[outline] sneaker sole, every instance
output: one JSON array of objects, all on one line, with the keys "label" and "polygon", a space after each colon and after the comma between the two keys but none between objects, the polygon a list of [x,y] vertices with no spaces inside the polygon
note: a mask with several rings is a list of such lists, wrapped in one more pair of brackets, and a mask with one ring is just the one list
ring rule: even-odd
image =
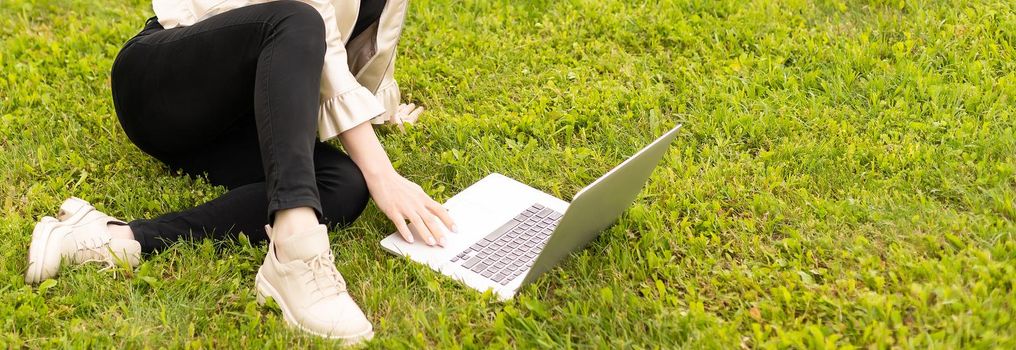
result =
[{"label": "sneaker sole", "polygon": [[279,306],[282,311],[283,317],[287,324],[302,331],[322,337],[331,339],[340,340],[346,345],[354,345],[372,339],[374,333],[372,329],[368,330],[364,333],[348,336],[334,336],[313,331],[306,328],[296,322],[295,318],[290,312],[288,307],[275,289],[262,275],[260,268],[255,279],[255,284],[257,295],[257,302],[261,305],[265,305],[267,297],[271,297]]},{"label": "sneaker sole", "polygon": [[59,221],[48,221],[44,220],[36,224],[33,230],[32,239],[29,250],[28,263],[28,267],[25,274],[25,281],[29,284],[34,284],[53,277],[58,273],[61,259],[59,249],[51,249],[52,244],[59,244],[62,237],[54,239],[54,235],[58,229],[62,229],[66,230]]}]

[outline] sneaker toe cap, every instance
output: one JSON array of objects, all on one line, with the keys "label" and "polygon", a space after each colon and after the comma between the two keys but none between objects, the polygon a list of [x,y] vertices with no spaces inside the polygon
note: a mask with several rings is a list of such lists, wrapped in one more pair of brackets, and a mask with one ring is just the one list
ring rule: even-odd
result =
[{"label": "sneaker toe cap", "polygon": [[338,297],[315,306],[309,311],[301,324],[310,331],[334,338],[365,340],[372,334],[372,325],[348,293],[342,293]]}]

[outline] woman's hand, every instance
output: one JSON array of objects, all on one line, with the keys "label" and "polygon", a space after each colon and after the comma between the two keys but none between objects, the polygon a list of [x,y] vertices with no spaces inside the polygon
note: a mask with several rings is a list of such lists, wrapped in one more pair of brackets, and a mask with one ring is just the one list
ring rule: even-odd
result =
[{"label": "woman's hand", "polygon": [[[367,184],[371,195],[379,209],[394,223],[401,236],[408,242],[414,242],[414,238],[409,226],[429,245],[436,245],[445,246],[446,240],[445,236],[449,230],[456,231],[455,226],[446,209],[427,195],[420,186],[394,172],[384,176],[367,178]],[[409,225],[405,224],[408,219]]]},{"label": "woman's hand", "polygon": [[456,232],[455,225],[445,209],[426,194],[420,186],[404,178],[396,172],[376,136],[370,123],[363,123],[340,134],[339,138],[347,152],[360,169],[366,181],[370,194],[379,208],[392,220],[401,236],[408,242],[414,242],[413,235],[406,223],[407,219],[415,231],[429,245],[445,245],[445,234],[448,228]]},{"label": "woman's hand", "polygon": [[403,123],[414,124],[418,119],[420,114],[424,111],[424,107],[411,103],[409,104],[400,104],[396,110],[390,116],[388,122],[392,124],[397,125],[400,130],[405,131]]}]

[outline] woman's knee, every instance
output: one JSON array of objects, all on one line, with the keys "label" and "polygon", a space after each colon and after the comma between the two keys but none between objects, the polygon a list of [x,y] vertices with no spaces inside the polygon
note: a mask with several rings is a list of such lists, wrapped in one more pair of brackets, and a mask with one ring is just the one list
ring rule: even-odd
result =
[{"label": "woman's knee", "polygon": [[307,54],[323,56],[326,49],[324,22],[319,12],[312,6],[302,2],[285,0],[287,1],[276,1],[264,4],[275,8],[271,9],[277,16],[276,30],[288,40],[293,43],[298,43],[303,50],[307,50]]},{"label": "woman's knee", "polygon": [[318,169],[317,180],[324,220],[329,226],[344,225],[352,223],[364,210],[370,197],[366,182],[359,168],[347,157],[333,159],[327,166]]}]

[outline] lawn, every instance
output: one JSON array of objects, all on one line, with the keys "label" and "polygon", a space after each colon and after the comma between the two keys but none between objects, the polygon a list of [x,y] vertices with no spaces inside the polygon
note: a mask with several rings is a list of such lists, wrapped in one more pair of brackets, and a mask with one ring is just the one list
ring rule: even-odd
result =
[{"label": "lawn", "polygon": [[[1016,348],[1016,5],[1008,1],[797,0],[633,1],[465,1],[413,0],[402,41],[397,75],[407,100],[428,106],[422,122],[406,131],[381,130],[381,138],[399,170],[441,201],[491,172],[500,172],[565,199],[676,123],[685,123],[679,138],[634,205],[616,225],[507,303],[468,289],[425,268],[385,253],[377,242],[394,228],[373,205],[355,225],[331,233],[339,267],[378,333],[369,348],[597,347],[608,348]],[[176,175],[128,142],[115,118],[109,91],[109,69],[119,48],[152,15],[149,1],[0,0],[0,348],[323,347],[335,345],[287,328],[277,309],[257,306],[252,282],[266,247],[245,242],[184,242],[148,259],[137,269],[68,268],[54,283],[28,287],[22,280],[32,225],[72,194],[92,201],[100,210],[125,219],[148,217],[202,203],[225,190]]]}]

